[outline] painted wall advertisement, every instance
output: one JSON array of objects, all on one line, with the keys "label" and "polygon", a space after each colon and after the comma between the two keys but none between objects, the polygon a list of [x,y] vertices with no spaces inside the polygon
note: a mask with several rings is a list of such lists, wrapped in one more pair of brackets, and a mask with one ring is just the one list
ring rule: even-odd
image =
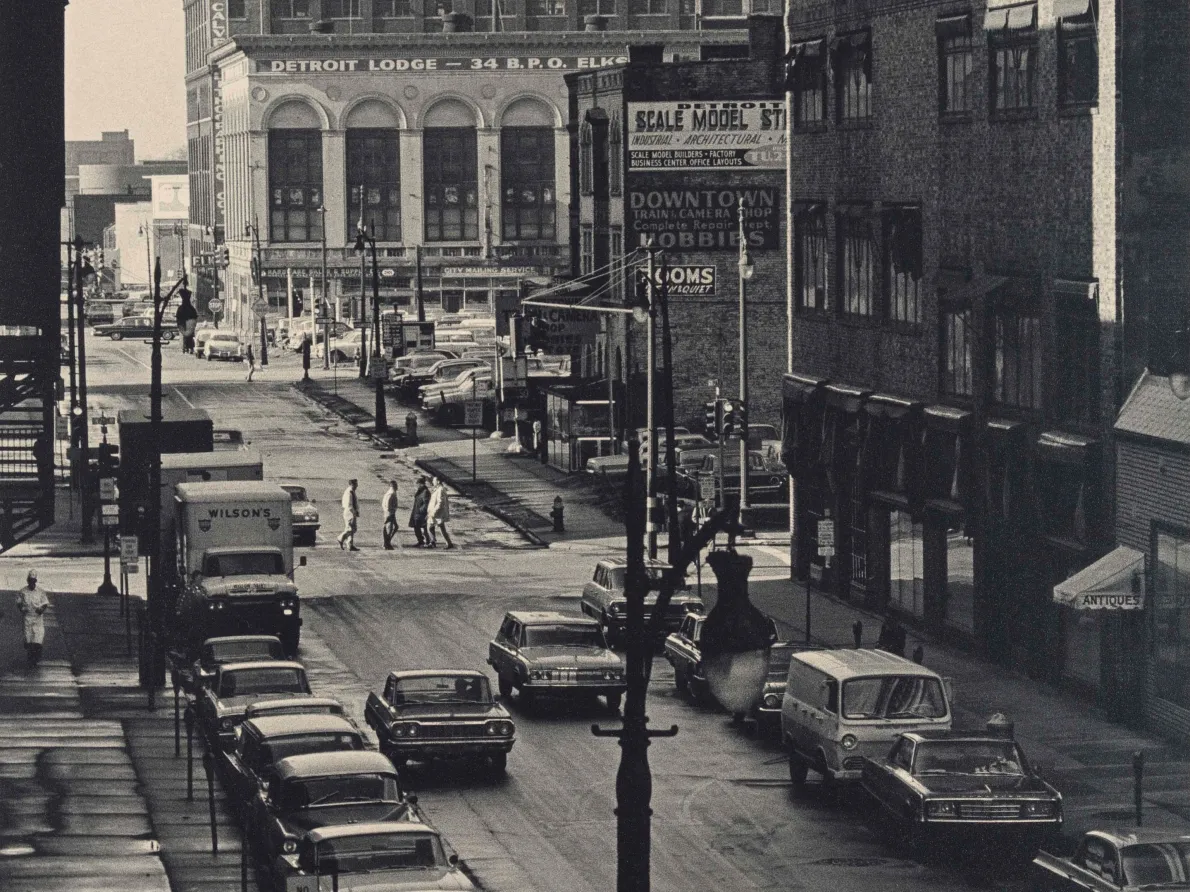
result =
[{"label": "painted wall advertisement", "polygon": [[[661,264],[654,267],[652,280],[655,288],[666,288],[666,292],[669,297],[682,296],[714,296],[716,292],[716,267],[712,265],[685,265],[669,266]],[[648,270],[638,267],[638,277],[642,283],[648,280]]]},{"label": "painted wall advertisement", "polygon": [[628,170],[713,170],[781,169],[785,167],[786,114],[783,100],[672,102],[628,102]]},{"label": "painted wall advertisement", "polygon": [[780,244],[781,189],[777,187],[691,187],[684,179],[649,176],[643,183],[629,182],[626,217],[632,244],[644,246],[651,238],[658,248],[674,250],[725,251],[739,249],[739,207],[744,207],[744,226],[748,247],[755,249],[777,249]]}]

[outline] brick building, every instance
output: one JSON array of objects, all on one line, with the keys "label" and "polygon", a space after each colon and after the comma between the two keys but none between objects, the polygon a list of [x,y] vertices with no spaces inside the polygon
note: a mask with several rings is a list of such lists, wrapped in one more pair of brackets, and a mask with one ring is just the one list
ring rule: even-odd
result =
[{"label": "brick building", "polygon": [[[647,263],[646,244],[655,244],[655,281],[667,281],[673,348],[672,381],[676,424],[700,428],[716,380],[724,395],[737,395],[739,378],[738,322],[740,206],[754,275],[746,287],[750,421],[775,423],[780,416],[780,379],[785,366],[784,148],[783,37],[781,21],[777,16],[750,16],[747,58],[666,62],[641,50],[627,66],[569,74],[572,194],[570,225],[574,275],[595,281],[615,304],[628,300]],[[638,395],[647,357],[646,328],[624,316],[604,320],[601,374],[606,370]],[[644,400],[635,396],[625,426],[643,424]]]},{"label": "brick building", "polygon": [[[250,267],[258,233],[264,292],[273,311],[283,314],[289,287],[318,294],[326,256],[328,300],[345,314],[358,312],[360,263],[352,248],[361,217],[377,238],[384,305],[410,310],[420,298],[430,316],[462,310],[492,313],[498,301],[514,302],[521,279],[546,280],[570,269],[566,224],[570,198],[563,73],[625,61],[630,44],[649,43],[671,58],[733,52],[744,41],[742,12],[723,3],[726,18],[688,16],[679,0],[627,0],[616,15],[614,0],[534,0],[514,4],[464,0],[275,0],[263,3],[186,0],[188,126],[194,251],[208,251],[226,242],[231,260],[221,287],[229,320],[245,327],[257,289]],[[200,310],[213,284],[204,279],[198,288]],[[719,30],[698,30],[699,23],[732,26]]]},{"label": "brick building", "polygon": [[[1106,552],[1113,538],[1111,425],[1121,397],[1116,239],[1116,24],[1114,4],[1079,0],[964,4],[883,0],[848,9],[795,0],[790,4],[790,136],[791,374],[785,378],[786,455],[797,481],[793,556],[798,577],[816,576],[830,591],[976,641],[991,654],[1050,679],[1064,679],[1117,701],[1122,685],[1100,652],[1113,647],[1113,631],[1098,615],[1054,605],[1052,587]],[[817,522],[828,515],[836,522],[836,556],[828,568],[816,553]]]}]

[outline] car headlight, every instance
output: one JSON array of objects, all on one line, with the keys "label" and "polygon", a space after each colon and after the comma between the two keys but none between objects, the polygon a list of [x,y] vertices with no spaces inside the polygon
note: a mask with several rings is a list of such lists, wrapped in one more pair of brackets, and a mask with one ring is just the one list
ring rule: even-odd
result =
[{"label": "car headlight", "polygon": [[604,679],[615,681],[621,680],[622,676],[622,670],[618,669],[609,669],[604,671]]},{"label": "car headlight", "polygon": [[927,817],[954,817],[957,813],[957,806],[955,802],[951,801],[928,801],[926,804],[926,813]]},{"label": "car headlight", "polygon": [[293,839],[287,839],[283,841],[282,848],[286,854],[292,854],[296,852],[297,848],[297,841]]},{"label": "car headlight", "polygon": [[608,608],[608,613],[615,616],[618,616],[625,612],[625,605],[618,602],[616,603],[612,603]]},{"label": "car headlight", "polygon": [[685,603],[684,607],[687,612],[704,612],[705,608],[703,602],[699,601],[690,601]]},{"label": "car headlight", "polygon": [[220,727],[225,731],[229,731],[233,729],[235,723],[231,717],[224,717],[220,723]]},{"label": "car headlight", "polygon": [[1056,813],[1056,803],[1049,801],[1028,801],[1024,803],[1022,813],[1024,817],[1037,818],[1045,818],[1054,817]]},{"label": "car headlight", "polygon": [[854,735],[846,734],[840,739],[840,744],[844,750],[852,750],[857,746],[858,740]]},{"label": "car headlight", "polygon": [[774,693],[768,693],[763,698],[763,704],[765,708],[772,709],[780,708],[782,698],[778,695]]},{"label": "car headlight", "polygon": [[490,736],[508,736],[512,734],[513,727],[510,722],[502,721],[492,721],[487,724],[486,729],[486,733]]}]

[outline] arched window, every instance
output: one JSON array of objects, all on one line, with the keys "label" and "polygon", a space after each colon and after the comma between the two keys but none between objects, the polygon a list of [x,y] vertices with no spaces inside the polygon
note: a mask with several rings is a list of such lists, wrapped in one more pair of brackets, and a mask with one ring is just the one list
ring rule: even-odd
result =
[{"label": "arched window", "polygon": [[461,100],[447,99],[434,105],[426,114],[423,124],[423,174],[426,241],[451,241],[478,240],[478,173],[476,123],[472,109]]},{"label": "arched window", "polygon": [[611,119],[609,129],[609,187],[611,195],[621,195],[623,186],[622,179],[622,161],[623,157],[622,132],[622,126],[619,113],[615,113]]},{"label": "arched window", "polygon": [[589,195],[593,193],[593,162],[592,139],[592,126],[587,120],[580,124],[579,137],[579,184],[580,194]]},{"label": "arched window", "polygon": [[520,99],[505,111],[501,123],[501,154],[502,236],[503,240],[552,240],[556,238],[555,135],[551,110],[543,102],[533,99]]},{"label": "arched window", "polygon": [[322,236],[321,210],[323,203],[322,152],[321,122],[316,112],[306,102],[286,102],[273,112],[268,123],[268,171],[270,202],[269,238],[275,242],[319,241]]},{"label": "arched window", "polygon": [[379,100],[367,100],[352,108],[346,119],[346,181],[348,201],[347,240],[351,241],[361,223],[378,242],[401,242],[400,208],[401,200],[398,118],[392,108]]}]

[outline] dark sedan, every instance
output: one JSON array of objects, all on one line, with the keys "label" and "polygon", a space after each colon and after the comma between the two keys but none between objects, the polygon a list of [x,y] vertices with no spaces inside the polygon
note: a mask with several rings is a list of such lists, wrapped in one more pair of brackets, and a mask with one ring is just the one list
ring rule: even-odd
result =
[{"label": "dark sedan", "polygon": [[295,545],[315,545],[317,532],[320,527],[320,516],[313,499],[309,498],[306,487],[296,484],[281,484],[282,488],[291,495],[293,540]]},{"label": "dark sedan", "polygon": [[861,785],[896,830],[897,838],[915,850],[933,836],[966,832],[985,839],[991,834],[1013,837],[1022,843],[1037,844],[1061,829],[1063,817],[1061,794],[1038,775],[1014,740],[991,733],[952,731],[901,733],[887,756],[877,760],[864,758]]},{"label": "dark sedan", "polygon": [[[114,341],[119,341],[126,338],[151,338],[153,334],[153,321],[151,317],[131,316],[117,320],[110,324],[98,325],[93,328],[95,335],[109,337]],[[177,333],[176,329],[162,325],[161,335],[162,341],[171,341]]]}]

